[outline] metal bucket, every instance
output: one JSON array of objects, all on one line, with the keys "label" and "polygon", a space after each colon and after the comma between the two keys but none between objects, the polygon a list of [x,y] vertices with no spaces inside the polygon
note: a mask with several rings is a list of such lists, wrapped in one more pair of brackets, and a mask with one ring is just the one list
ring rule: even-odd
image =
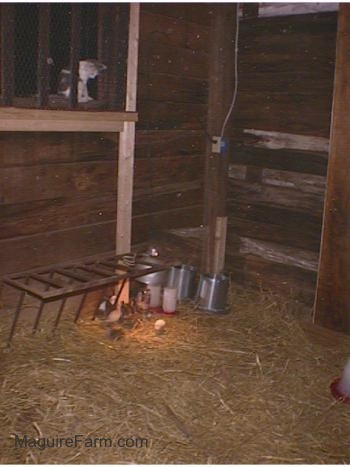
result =
[{"label": "metal bucket", "polygon": [[223,313],[227,311],[227,297],[229,286],[229,278],[224,274],[201,274],[196,296],[198,303],[200,309],[211,312],[219,313]]},{"label": "metal bucket", "polygon": [[177,299],[180,301],[186,299],[191,299],[195,296],[196,290],[196,275],[197,269],[189,265],[182,264],[178,266],[174,266],[170,269],[167,283],[167,287],[177,287]]},{"label": "metal bucket", "polygon": [[149,285],[150,284],[155,285],[159,285],[164,286],[166,283],[168,279],[169,269],[159,271],[147,274],[146,270],[150,268],[150,266],[147,266],[143,264],[136,264],[135,267],[136,270],[141,270],[145,269],[145,275],[138,277],[136,280],[141,283]]}]

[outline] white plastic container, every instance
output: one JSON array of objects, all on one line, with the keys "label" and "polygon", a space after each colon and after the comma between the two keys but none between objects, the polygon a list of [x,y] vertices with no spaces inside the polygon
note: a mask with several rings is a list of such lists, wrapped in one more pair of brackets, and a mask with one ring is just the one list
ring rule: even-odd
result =
[{"label": "white plastic container", "polygon": [[177,299],[177,288],[171,287],[165,287],[163,293],[163,298],[162,307],[164,312],[167,313],[173,313],[176,311]]},{"label": "white plastic container", "polygon": [[150,308],[154,308],[162,306],[161,305],[161,285],[152,285],[150,284],[149,283],[148,288],[150,291]]}]

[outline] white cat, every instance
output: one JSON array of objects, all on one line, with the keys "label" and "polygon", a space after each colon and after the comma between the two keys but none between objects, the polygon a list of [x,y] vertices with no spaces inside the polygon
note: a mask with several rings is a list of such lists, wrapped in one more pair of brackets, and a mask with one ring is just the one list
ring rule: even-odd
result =
[{"label": "white cat", "polygon": [[[102,63],[94,59],[87,59],[79,62],[79,69],[78,92],[78,103],[85,103],[94,100],[88,93],[87,83],[89,79],[95,79],[99,74],[108,68]],[[71,73],[69,69],[63,68],[60,73],[58,81],[58,94],[64,95],[67,98],[69,98],[71,90]]]}]

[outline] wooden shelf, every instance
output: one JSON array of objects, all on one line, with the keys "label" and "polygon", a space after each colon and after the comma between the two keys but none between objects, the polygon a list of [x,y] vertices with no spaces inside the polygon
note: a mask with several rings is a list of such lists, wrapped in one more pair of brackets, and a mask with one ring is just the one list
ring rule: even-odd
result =
[{"label": "wooden shelf", "polygon": [[58,110],[32,109],[8,107],[2,107],[0,110],[0,131],[10,131],[65,132],[122,132],[124,129],[124,122],[136,122],[138,117],[137,112],[90,111],[72,110]]}]

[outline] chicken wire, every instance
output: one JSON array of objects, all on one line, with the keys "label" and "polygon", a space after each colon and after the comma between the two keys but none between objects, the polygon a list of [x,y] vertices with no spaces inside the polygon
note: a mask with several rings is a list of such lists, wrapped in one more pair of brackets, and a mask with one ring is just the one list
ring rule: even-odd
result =
[{"label": "chicken wire", "polygon": [[[39,4],[27,3],[20,3],[15,5],[15,84],[15,97],[28,97],[36,95],[38,91],[37,79],[39,26]],[[49,42],[50,86],[49,90],[50,94],[57,94],[58,78],[62,69],[68,66],[70,61],[71,5],[63,3],[50,4],[50,35]],[[97,4],[81,4],[81,15],[80,48],[79,55],[80,59],[97,58]],[[96,83],[89,83],[92,94],[96,99]]]}]

